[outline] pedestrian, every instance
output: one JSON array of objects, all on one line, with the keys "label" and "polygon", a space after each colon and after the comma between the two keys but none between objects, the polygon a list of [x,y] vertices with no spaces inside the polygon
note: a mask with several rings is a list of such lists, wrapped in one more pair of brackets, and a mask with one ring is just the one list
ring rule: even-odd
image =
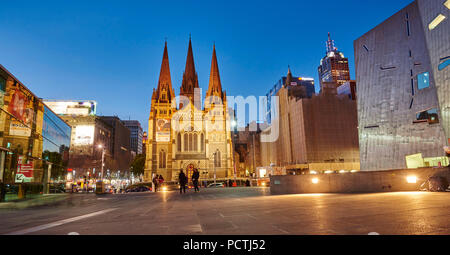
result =
[{"label": "pedestrian", "polygon": [[199,193],[198,179],[199,181],[199,172],[197,168],[195,168],[193,173],[192,175],[192,179],[194,187],[195,192],[197,192],[198,191]]},{"label": "pedestrian", "polygon": [[181,195],[183,190],[184,193],[186,193],[186,188],[187,178],[182,169],[181,168],[179,175],[180,192]]},{"label": "pedestrian", "polygon": [[154,185],[155,191],[156,192],[157,192],[159,179],[158,180],[158,175],[155,175],[152,181]]},{"label": "pedestrian", "polygon": [[246,181],[246,186],[249,187],[250,187],[250,182],[248,178]]},{"label": "pedestrian", "polygon": [[164,179],[162,175],[159,175],[158,181],[159,179],[159,183],[162,187],[162,185],[164,181]]},{"label": "pedestrian", "polygon": [[231,179],[229,179],[228,186],[231,187],[233,186],[233,183]]}]

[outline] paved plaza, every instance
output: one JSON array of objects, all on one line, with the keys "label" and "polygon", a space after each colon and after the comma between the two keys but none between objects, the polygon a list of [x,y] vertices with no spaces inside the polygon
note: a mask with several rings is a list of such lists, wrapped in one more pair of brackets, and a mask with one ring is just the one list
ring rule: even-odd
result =
[{"label": "paved plaza", "polygon": [[200,193],[195,193],[190,189],[187,194],[181,195],[175,191],[156,193],[135,193],[110,195],[78,194],[69,195],[67,199],[52,205],[40,206],[18,210],[0,209],[0,234],[29,234],[34,235],[51,234],[66,235],[70,233],[83,235],[106,234],[225,234],[324,235],[366,235],[372,231],[384,235],[392,234],[409,235],[425,234],[430,235],[450,235],[450,193],[407,192],[363,194],[311,194],[272,196],[269,188],[251,188],[220,188],[202,189]]}]

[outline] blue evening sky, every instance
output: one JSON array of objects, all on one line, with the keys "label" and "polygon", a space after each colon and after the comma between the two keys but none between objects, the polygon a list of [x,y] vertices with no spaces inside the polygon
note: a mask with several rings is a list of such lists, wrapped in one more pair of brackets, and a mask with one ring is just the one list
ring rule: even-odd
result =
[{"label": "blue evening sky", "polygon": [[0,11],[0,63],[38,96],[47,99],[89,99],[98,101],[98,115],[116,115],[123,119],[138,119],[147,130],[152,89],[157,86],[165,38],[167,38],[171,73],[175,92],[178,96],[186,59],[189,34],[192,34],[194,57],[200,85],[204,93],[208,85],[213,41],[216,45],[222,84],[228,95],[264,95],[276,81],[286,74],[289,64],[294,76],[314,77],[318,91],[318,78],[317,69],[320,59],[324,56],[327,33],[331,32],[337,46],[350,60],[352,79],[355,79],[353,49],[353,41],[413,1],[411,0],[385,0],[257,1],[116,1],[112,0],[74,1],[2,1]]}]

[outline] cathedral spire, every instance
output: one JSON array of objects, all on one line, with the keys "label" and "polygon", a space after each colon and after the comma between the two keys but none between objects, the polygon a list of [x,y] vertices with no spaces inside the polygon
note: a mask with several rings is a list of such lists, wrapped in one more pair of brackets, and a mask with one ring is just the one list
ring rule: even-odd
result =
[{"label": "cathedral spire", "polygon": [[167,46],[167,42],[166,40],[163,56],[158,84],[155,98],[159,100],[160,100],[164,92],[165,94],[166,92],[167,100],[170,100],[169,101],[175,97],[175,94],[172,87],[171,78],[170,72],[169,61]]},{"label": "cathedral spire", "polygon": [[183,75],[182,85],[180,89],[180,94],[187,97],[192,101],[193,100],[194,90],[195,88],[199,88],[198,81],[197,72],[196,74],[195,67],[193,53],[192,47],[191,38],[189,40],[189,44],[187,58],[186,62],[185,71]]},{"label": "cathedral spire", "polygon": [[206,96],[207,98],[212,96],[216,96],[222,99],[223,101],[223,96],[220,77],[217,59],[216,54],[215,46],[214,44],[213,49],[212,59],[211,66],[210,77],[208,90]]}]

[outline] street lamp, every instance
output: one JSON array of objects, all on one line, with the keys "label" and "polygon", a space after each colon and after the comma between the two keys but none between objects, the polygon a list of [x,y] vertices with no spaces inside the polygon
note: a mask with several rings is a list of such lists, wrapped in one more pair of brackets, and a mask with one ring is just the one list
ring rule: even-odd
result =
[{"label": "street lamp", "polygon": [[213,153],[214,159],[214,187],[216,187],[216,166],[217,162],[216,161],[217,159],[216,154],[217,156],[217,151]]},{"label": "street lamp", "polygon": [[236,177],[237,173],[236,166],[235,154],[235,150],[236,140],[235,142],[236,130],[237,123],[234,119],[231,123],[231,125],[233,129],[233,135],[232,140],[233,144],[233,148],[232,152],[233,156],[234,172],[234,183],[236,183]]},{"label": "street lamp", "polygon": [[103,178],[104,164],[105,148],[104,149],[103,145],[99,144],[98,147],[100,149],[102,149],[102,155],[101,170],[101,179],[103,182]]}]

